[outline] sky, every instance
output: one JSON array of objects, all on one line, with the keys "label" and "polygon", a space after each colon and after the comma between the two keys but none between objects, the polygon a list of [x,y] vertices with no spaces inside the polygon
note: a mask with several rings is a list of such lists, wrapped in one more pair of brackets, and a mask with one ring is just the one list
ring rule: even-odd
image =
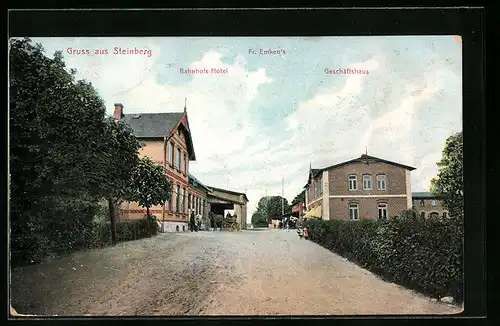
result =
[{"label": "sky", "polygon": [[[105,102],[108,114],[112,116],[114,103],[123,103],[125,113],[183,112],[185,102],[197,161],[190,162],[190,172],[206,185],[247,193],[249,222],[260,198],[266,195],[281,195],[284,177],[284,195],[290,202],[307,182],[309,167],[321,168],[355,158],[366,152],[370,155],[412,166],[412,191],[428,191],[431,178],[437,174],[437,164],[447,137],[462,130],[462,55],[460,38],[451,36],[345,36],[341,37],[245,37],[69,38],[32,38],[34,42],[41,43],[50,58],[55,51],[62,51],[66,66],[77,70],[77,77],[91,82]],[[182,73],[189,69],[209,69],[227,69],[225,74]],[[114,48],[152,50],[136,54],[116,54]],[[356,69],[358,73],[341,73],[346,68]],[[262,54],[259,49],[277,51],[272,54]],[[96,54],[96,50],[108,51]]]}]

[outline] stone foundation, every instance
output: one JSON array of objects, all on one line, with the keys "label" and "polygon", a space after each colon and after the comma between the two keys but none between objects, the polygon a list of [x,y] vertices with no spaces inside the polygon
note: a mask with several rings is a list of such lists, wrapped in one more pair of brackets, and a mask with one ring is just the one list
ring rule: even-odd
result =
[{"label": "stone foundation", "polygon": [[188,223],[184,222],[173,222],[165,221],[167,222],[162,222],[162,232],[166,233],[167,232],[188,232],[189,230],[189,228]]}]

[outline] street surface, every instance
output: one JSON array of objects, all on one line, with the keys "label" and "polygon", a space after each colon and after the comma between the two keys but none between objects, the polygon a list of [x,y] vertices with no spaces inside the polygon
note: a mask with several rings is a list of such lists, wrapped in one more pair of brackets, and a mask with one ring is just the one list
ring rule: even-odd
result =
[{"label": "street surface", "polygon": [[77,253],[48,263],[16,269],[12,272],[11,289],[11,303],[19,314],[29,314],[67,316],[100,315],[341,315],[364,314],[449,314],[461,312],[462,308],[438,302],[397,285],[383,281],[369,272],[308,240],[300,240],[295,231],[271,230],[246,230],[239,232],[199,232],[161,234],[156,237],[118,244],[114,247]]}]

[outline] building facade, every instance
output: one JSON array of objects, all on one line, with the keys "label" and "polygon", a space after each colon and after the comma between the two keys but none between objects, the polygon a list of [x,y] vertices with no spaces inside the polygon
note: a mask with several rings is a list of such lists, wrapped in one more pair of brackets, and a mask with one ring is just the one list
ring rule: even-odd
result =
[{"label": "building facade", "polygon": [[449,216],[448,210],[444,207],[443,202],[441,198],[429,192],[414,192],[412,195],[413,204],[413,208],[420,217],[425,218],[432,218],[430,217],[439,218],[448,218]]},{"label": "building facade", "polygon": [[[196,218],[201,220],[207,230],[210,226],[208,215],[212,208],[211,204],[215,204],[214,209],[226,206],[234,210],[239,218],[240,226],[246,228],[247,200],[246,194],[206,186],[189,172],[189,163],[196,160],[186,109],[182,112],[162,113],[146,113],[124,114],[122,104],[116,103],[113,118],[126,122],[131,128],[141,144],[139,152],[140,157],[148,157],[156,163],[163,166],[165,173],[172,183],[172,198],[162,206],[154,206],[150,208],[150,213],[155,216],[163,232],[177,232],[188,231],[191,213],[193,212]],[[123,220],[142,219],[147,210],[135,202],[123,202],[119,208],[119,218]]]},{"label": "building facade", "polygon": [[411,177],[410,172],[416,168],[364,154],[358,158],[321,169],[310,169],[308,182],[305,187],[306,193],[306,217],[315,217],[327,220],[348,220],[381,219],[397,215],[401,212],[412,208]]},{"label": "building facade", "polygon": [[[164,205],[155,206],[150,208],[150,213],[154,215],[161,225],[162,231],[188,231],[189,213],[188,207],[190,195],[189,182],[189,162],[196,159],[190,131],[186,107],[183,112],[163,113],[149,113],[123,114],[123,104],[115,104],[114,119],[125,121],[132,129],[142,146],[139,151],[140,157],[149,157],[156,163],[162,165],[173,186],[171,200]],[[120,208],[122,219],[140,219],[146,214],[146,210],[137,203],[133,202],[123,202]],[[191,190],[196,198],[201,197],[199,193]]]},{"label": "building facade", "polygon": [[233,210],[237,218],[237,221],[239,228],[245,229],[247,225],[246,218],[247,220],[247,207],[248,199],[245,193],[242,193],[214,187],[208,186],[210,190],[207,195],[208,203],[208,211],[220,215],[224,216],[224,210]]},{"label": "building facade", "polygon": [[205,230],[210,228],[210,222],[208,216],[208,202],[207,200],[208,194],[211,190],[191,174],[189,174],[188,199],[188,214],[190,217],[193,212],[196,218],[197,219],[201,219],[203,226]]},{"label": "building facade", "polygon": [[292,213],[295,213],[292,215],[299,217],[304,215],[306,210],[304,202],[297,202],[299,203],[295,203],[292,207]]}]

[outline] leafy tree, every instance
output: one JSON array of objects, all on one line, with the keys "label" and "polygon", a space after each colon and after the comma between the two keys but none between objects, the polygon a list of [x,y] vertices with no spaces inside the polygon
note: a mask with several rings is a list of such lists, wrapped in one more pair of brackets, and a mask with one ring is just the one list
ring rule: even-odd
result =
[{"label": "leafy tree", "polygon": [[82,239],[79,243],[84,243],[83,237],[91,236],[85,232],[91,227],[92,218],[98,208],[97,202],[103,181],[102,158],[95,155],[94,150],[102,140],[105,126],[104,117],[105,111],[103,102],[89,82],[74,80],[75,70],[67,71],[60,52],[56,52],[53,59],[45,56],[41,44],[33,45],[29,39],[11,39],[9,43],[9,81],[10,175],[10,195],[11,251],[28,252],[25,259],[38,260],[51,254],[52,250],[71,250],[75,248],[77,239]]},{"label": "leafy tree", "polygon": [[132,172],[132,183],[129,190],[128,199],[129,200],[138,202],[140,206],[147,208],[147,216],[151,216],[149,210],[153,205],[162,205],[171,198],[172,188],[172,183],[165,174],[162,166],[154,163],[150,158],[146,157],[140,159],[136,169]]},{"label": "leafy tree", "polygon": [[102,196],[107,198],[109,210],[112,243],[116,244],[116,215],[115,208],[123,199],[131,196],[132,175],[139,163],[138,149],[140,148],[140,144],[129,126],[123,122],[110,117],[105,120],[105,125],[103,141],[96,147],[94,153],[96,160],[101,159],[102,168],[100,171],[106,175],[102,177],[102,182],[100,186]]},{"label": "leafy tree", "polygon": [[252,225],[254,225],[256,227],[264,227],[268,226],[268,223],[265,217],[262,213],[262,212],[257,211],[252,214]]},{"label": "leafy tree", "polygon": [[[282,219],[282,207],[283,203],[282,201],[283,197],[279,196],[269,196],[267,197],[262,197],[259,201],[256,212],[252,216],[252,224],[261,226],[266,225],[274,219]],[[285,213],[290,210],[290,205],[289,207],[286,197],[284,200]]]},{"label": "leafy tree", "polygon": [[463,218],[464,201],[463,196],[463,133],[459,132],[449,137],[446,141],[443,151],[441,161],[437,163],[439,169],[438,176],[431,180],[431,190],[434,194],[443,198],[444,205],[449,211],[450,216],[459,219]]},{"label": "leafy tree", "polygon": [[9,119],[10,135],[10,214],[12,251],[29,252],[24,260],[38,260],[53,254],[54,250],[63,251],[75,250],[79,246],[91,243],[95,237],[93,219],[100,209],[98,202],[105,197],[111,202],[117,202],[124,194],[130,181],[132,171],[138,160],[138,144],[130,129],[122,123],[105,118],[105,109],[103,101],[89,82],[75,79],[75,69],[67,70],[60,51],[55,53],[53,58],[46,57],[40,44],[33,45],[29,39],[10,39],[9,46],[10,115]]}]

